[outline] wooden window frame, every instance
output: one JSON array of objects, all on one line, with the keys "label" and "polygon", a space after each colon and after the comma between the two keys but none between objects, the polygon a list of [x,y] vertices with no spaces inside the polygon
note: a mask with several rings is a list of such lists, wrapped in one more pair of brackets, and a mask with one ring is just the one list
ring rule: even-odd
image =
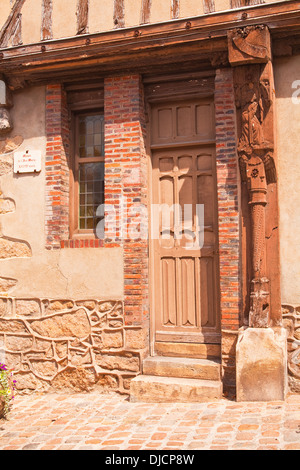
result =
[{"label": "wooden window frame", "polygon": [[72,137],[71,154],[70,177],[70,206],[69,227],[70,239],[97,239],[94,229],[79,229],[79,163],[94,163],[105,162],[105,155],[98,157],[87,157],[81,158],[79,155],[79,121],[80,117],[96,114],[100,114],[104,116],[104,111],[103,107],[91,108],[84,109],[84,106],[80,106],[79,110],[73,110],[71,121]]}]

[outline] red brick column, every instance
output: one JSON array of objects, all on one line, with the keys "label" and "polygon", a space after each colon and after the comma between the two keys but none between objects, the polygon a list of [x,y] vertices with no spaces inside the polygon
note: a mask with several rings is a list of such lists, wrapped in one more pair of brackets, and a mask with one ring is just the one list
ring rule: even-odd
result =
[{"label": "red brick column", "polygon": [[219,224],[219,251],[220,273],[220,297],[222,344],[222,355],[224,388],[233,388],[235,384],[235,347],[238,330],[240,326],[241,298],[242,281],[241,277],[240,228],[239,201],[239,172],[236,148],[237,138],[234,93],[232,73],[232,69],[224,69],[216,71],[215,90],[216,130],[216,150],[217,184]]},{"label": "red brick column", "polygon": [[55,248],[60,248],[60,241],[69,238],[69,169],[68,165],[69,143],[69,137],[70,133],[68,112],[66,98],[66,94],[61,85],[47,85],[46,90],[46,168],[45,172],[46,184],[46,215],[45,220],[46,248],[50,249]]},{"label": "red brick column", "polygon": [[148,308],[148,251],[147,228],[147,162],[144,142],[145,138],[145,125],[143,91],[140,75],[133,75],[105,79],[105,196],[105,204],[115,213],[110,221],[106,210],[105,239],[105,247],[122,245],[124,250],[124,302],[125,324],[133,326],[145,326],[149,323]]}]

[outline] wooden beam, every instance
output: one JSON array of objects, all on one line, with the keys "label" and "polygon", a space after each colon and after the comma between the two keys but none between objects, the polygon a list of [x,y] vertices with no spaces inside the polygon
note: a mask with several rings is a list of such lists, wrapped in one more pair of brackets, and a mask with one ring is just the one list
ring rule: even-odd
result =
[{"label": "wooden beam", "polygon": [[203,0],[204,13],[206,14],[215,12],[215,4],[214,0]]},{"label": "wooden beam", "polygon": [[114,0],[114,14],[113,16],[115,28],[124,28],[125,26],[125,9],[124,0]]},{"label": "wooden beam", "polygon": [[43,0],[42,5],[42,15],[41,36],[41,40],[49,40],[53,38],[52,25],[52,0]]},{"label": "wooden beam", "polygon": [[264,0],[231,0],[230,5],[231,3],[231,8],[240,8],[244,6],[248,6],[262,4],[266,3],[264,1]]},{"label": "wooden beam", "polygon": [[16,0],[12,8],[7,20],[2,28],[0,32],[0,47],[7,47],[11,39],[11,41],[13,46],[21,44],[21,10],[26,0]]},{"label": "wooden beam", "polygon": [[172,19],[176,19],[179,18],[179,6],[180,0],[172,0],[171,7],[171,11]]},{"label": "wooden beam", "polygon": [[142,0],[141,15],[141,24],[146,24],[150,22],[151,3],[151,0]]},{"label": "wooden beam", "polygon": [[50,77],[72,77],[73,72],[77,74],[96,73],[101,69],[101,73],[107,73],[118,70],[137,70],[162,64],[181,64],[194,61],[198,64],[200,60],[225,55],[227,50],[227,33],[229,29],[240,28],[247,26],[265,24],[270,29],[273,40],[279,34],[286,34],[290,37],[300,35],[300,0],[260,5],[238,10],[232,10],[186,19],[170,21],[161,23],[140,25],[136,36],[137,27],[117,29],[111,31],[83,36],[79,35],[72,38],[61,39],[12,48],[0,48],[0,69],[5,76],[16,82],[47,80]]},{"label": "wooden beam", "polygon": [[78,0],[77,7],[77,34],[84,34],[88,33],[88,18],[89,4],[89,0]]}]

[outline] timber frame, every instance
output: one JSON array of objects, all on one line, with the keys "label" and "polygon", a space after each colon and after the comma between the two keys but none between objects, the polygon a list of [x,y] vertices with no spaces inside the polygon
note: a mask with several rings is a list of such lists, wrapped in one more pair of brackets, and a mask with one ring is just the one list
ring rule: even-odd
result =
[{"label": "timber frame", "polygon": [[82,34],[75,37],[56,40],[44,40],[36,44],[22,45],[0,49],[0,63],[1,71],[12,90],[35,84],[83,81],[91,76],[96,80],[111,74],[138,72],[146,74],[151,65],[151,73],[159,73],[182,70],[205,69],[229,65],[228,60],[228,47],[227,30],[260,24],[267,26],[271,33],[273,57],[300,53],[300,0],[268,4],[263,4],[210,14],[204,16],[185,19],[177,19],[157,24],[146,24],[133,28],[121,28],[108,32],[93,34]]}]

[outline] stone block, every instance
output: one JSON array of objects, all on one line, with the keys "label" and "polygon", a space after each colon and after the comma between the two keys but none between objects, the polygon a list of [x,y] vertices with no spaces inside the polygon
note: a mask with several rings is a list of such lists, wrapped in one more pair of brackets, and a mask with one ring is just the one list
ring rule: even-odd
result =
[{"label": "stone block", "polygon": [[2,298],[0,300],[0,316],[2,317],[7,315],[11,313],[11,304],[8,299]]},{"label": "stone block", "polygon": [[55,301],[51,301],[46,311],[47,313],[56,312],[64,310],[69,310],[73,308],[73,302],[69,300],[53,300]]},{"label": "stone block", "polygon": [[201,380],[199,379],[164,377],[145,375],[140,375],[131,380],[130,389],[130,402],[169,403],[186,403],[212,401],[221,399],[222,395],[222,383],[219,381]]},{"label": "stone block", "polygon": [[6,335],[6,340],[5,345],[8,350],[16,352],[19,351],[25,351],[31,348],[32,348],[33,342],[33,338],[30,336],[24,337],[22,336]]},{"label": "stone block", "polygon": [[116,355],[110,355],[106,354],[102,355],[97,355],[96,360],[97,364],[102,368],[112,370],[124,370],[134,372],[138,372],[140,366],[139,362],[140,362],[138,357],[132,355],[129,352],[126,356]]},{"label": "stone block", "polygon": [[58,367],[55,361],[54,360],[50,361],[42,360],[44,361],[31,360],[31,366],[33,371],[35,375],[37,375],[46,379],[50,379],[54,377],[57,373],[58,369]]},{"label": "stone block", "polygon": [[85,300],[83,301],[78,301],[77,300],[76,305],[84,307],[91,311],[95,309],[97,304],[96,303],[95,301],[91,300]]},{"label": "stone block", "polygon": [[148,329],[126,329],[125,335],[126,341],[125,341],[127,349],[144,349],[148,347]]},{"label": "stone block", "polygon": [[95,375],[93,370],[80,367],[76,368],[72,368],[70,367],[58,373],[54,379],[51,384],[53,390],[71,390],[77,392],[87,391],[91,391],[95,383]]},{"label": "stone block", "polygon": [[103,349],[117,348],[121,348],[123,345],[123,336],[121,331],[118,331],[114,332],[103,332],[102,335],[102,345]]},{"label": "stone block", "polygon": [[147,375],[189,378],[195,378],[205,380],[220,380],[220,364],[216,361],[205,359],[195,359],[158,356],[147,357],[143,362],[143,374]]},{"label": "stone block", "polygon": [[[16,286],[17,282],[18,282],[16,279],[0,277],[0,292],[4,292],[6,293],[11,289]],[[1,214],[1,209],[0,212]]]},{"label": "stone block", "polygon": [[287,392],[287,338],[286,329],[277,327],[279,328],[249,328],[240,330],[237,344],[236,355],[236,373],[237,401],[271,401],[284,400]]},{"label": "stone block", "polygon": [[9,153],[15,150],[22,144],[24,139],[23,138],[22,136],[16,136],[14,137],[8,137],[5,139],[1,139],[0,142],[0,154],[2,154]]},{"label": "stone block", "polygon": [[33,331],[41,336],[55,338],[67,337],[74,338],[83,338],[87,336],[91,333],[91,329],[88,317],[84,309],[79,309],[76,311],[63,314],[57,314],[47,318],[44,318],[40,320],[32,321],[31,328]]},{"label": "stone block", "polygon": [[12,258],[18,258],[31,257],[31,250],[27,243],[24,242],[11,240],[3,238],[0,238],[0,257],[1,259]]},{"label": "stone block", "polygon": [[41,313],[39,301],[33,300],[16,300],[16,315],[19,316],[34,317],[38,316],[39,317]]},{"label": "stone block", "polygon": [[2,134],[10,132],[12,129],[13,128],[9,112],[6,108],[2,107],[0,107],[0,134]]},{"label": "stone block", "polygon": [[4,214],[11,213],[15,211],[15,203],[12,199],[8,198],[0,198],[0,214]]}]

